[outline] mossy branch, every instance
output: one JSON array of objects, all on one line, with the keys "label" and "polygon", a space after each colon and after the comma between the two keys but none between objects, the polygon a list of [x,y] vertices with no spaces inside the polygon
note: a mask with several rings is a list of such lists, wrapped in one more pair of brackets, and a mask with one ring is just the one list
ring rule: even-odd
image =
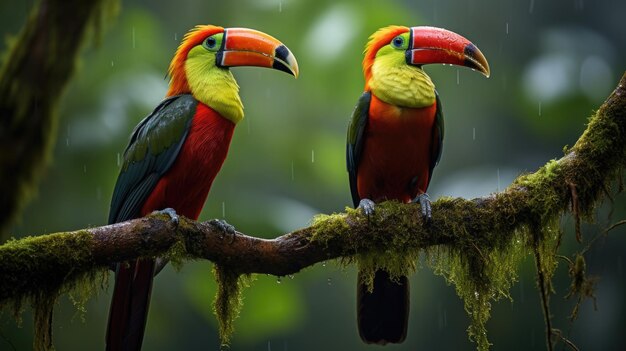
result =
[{"label": "mossy branch", "polygon": [[[71,232],[53,234],[11,241],[0,247],[0,306],[28,299],[32,302],[49,293],[58,294],[81,278],[106,269],[113,263],[148,256],[167,256],[173,259],[207,259],[219,265],[219,276],[228,276],[221,289],[232,288],[239,276],[251,273],[261,273],[282,276],[292,274],[321,261],[338,258],[358,261],[362,270],[387,269],[394,275],[411,273],[420,250],[426,250],[436,270],[456,285],[473,322],[468,332],[480,349],[488,348],[484,324],[489,316],[488,300],[508,295],[508,288],[515,279],[517,259],[530,251],[535,253],[545,288],[550,289],[549,281],[556,267],[556,254],[561,234],[556,226],[561,215],[567,212],[588,218],[612,181],[618,177],[626,159],[626,73],[619,85],[590,120],[587,128],[575,145],[560,159],[551,161],[534,173],[521,176],[502,192],[473,200],[442,198],[433,203],[433,217],[430,223],[424,223],[418,205],[387,202],[379,205],[374,215],[368,219],[357,210],[348,209],[343,213],[314,217],[311,226],[268,240],[237,233],[233,236],[225,233],[209,222],[201,223],[182,218],[176,226],[166,216],[158,214],[117,224]],[[216,308],[226,320],[235,304],[221,299]]]}]

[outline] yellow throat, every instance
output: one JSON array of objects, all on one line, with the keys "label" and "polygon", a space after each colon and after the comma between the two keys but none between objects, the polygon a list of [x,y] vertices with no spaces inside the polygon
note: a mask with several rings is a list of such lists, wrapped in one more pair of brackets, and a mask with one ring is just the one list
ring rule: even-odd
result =
[{"label": "yellow throat", "polygon": [[185,71],[188,83],[192,93],[195,98],[218,112],[220,115],[236,124],[243,119],[244,115],[242,102],[238,93],[239,87],[232,74],[228,69],[215,66],[215,55],[208,52],[200,46],[198,46],[190,50],[185,63]]}]

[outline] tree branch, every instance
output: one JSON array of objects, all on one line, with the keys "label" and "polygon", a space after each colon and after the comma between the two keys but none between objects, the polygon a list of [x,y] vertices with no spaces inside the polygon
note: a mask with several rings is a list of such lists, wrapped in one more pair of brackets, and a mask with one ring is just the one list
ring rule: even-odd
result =
[{"label": "tree branch", "polygon": [[[148,256],[169,256],[175,258],[208,259],[236,274],[263,273],[281,276],[295,273],[320,261],[337,258],[346,258],[378,252],[406,252],[436,246],[476,251],[480,247],[479,263],[486,264],[487,256],[482,253],[498,248],[524,234],[527,247],[541,250],[529,228],[541,228],[572,208],[584,218],[589,218],[608,184],[617,177],[626,160],[626,73],[619,85],[590,120],[587,128],[576,144],[563,158],[549,162],[535,173],[520,176],[505,191],[473,200],[442,198],[433,203],[433,217],[430,223],[423,222],[418,205],[387,202],[379,205],[372,218],[366,218],[359,211],[347,209],[345,213],[316,217],[311,226],[271,239],[262,239],[238,233],[233,237],[223,233],[210,223],[201,223],[182,218],[177,226],[168,221],[169,217],[158,214],[117,224],[77,231],[33,237],[12,241],[0,247],[0,306],[22,298],[36,296],[43,291],[56,291],[94,270],[105,269],[113,263]],[[546,272],[548,280],[552,271],[547,266],[537,268]],[[468,264],[472,270],[476,264],[472,257]]]}]

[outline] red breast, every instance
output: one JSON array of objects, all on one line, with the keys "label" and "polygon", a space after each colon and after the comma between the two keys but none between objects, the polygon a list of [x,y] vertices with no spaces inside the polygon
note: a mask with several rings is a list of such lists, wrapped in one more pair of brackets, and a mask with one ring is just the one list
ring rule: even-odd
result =
[{"label": "red breast", "polygon": [[409,202],[420,193],[426,192],[431,161],[431,147],[436,109],[436,104],[423,108],[404,108],[385,103],[372,94],[372,98],[370,103],[368,124],[364,136],[364,146],[362,159],[358,168],[357,188],[361,198],[369,198],[376,202],[393,199],[405,202]]}]

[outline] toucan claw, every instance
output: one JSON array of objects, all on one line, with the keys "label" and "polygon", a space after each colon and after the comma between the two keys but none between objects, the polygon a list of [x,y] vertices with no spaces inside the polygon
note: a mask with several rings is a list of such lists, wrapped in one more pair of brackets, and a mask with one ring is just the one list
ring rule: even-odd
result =
[{"label": "toucan claw", "polygon": [[428,194],[426,193],[422,193],[412,200],[413,203],[419,203],[421,208],[422,215],[423,215],[427,223],[430,223],[432,219],[432,208],[430,199]]},{"label": "toucan claw", "polygon": [[175,210],[172,208],[166,208],[158,212],[158,213],[163,214],[167,214],[170,218],[171,222],[173,223],[175,227],[177,227],[179,223],[179,217]]},{"label": "toucan claw", "polygon": [[236,232],[235,227],[229,224],[224,220],[217,219],[213,219],[208,222],[208,224],[215,227],[221,231],[221,238],[223,239],[227,236],[231,237],[230,243],[234,242],[236,236]]},{"label": "toucan claw", "polygon": [[368,221],[371,220],[371,216],[374,214],[375,210],[375,203],[371,200],[366,198],[362,198],[364,199],[361,199],[357,208],[357,209],[361,209],[368,219]]}]

